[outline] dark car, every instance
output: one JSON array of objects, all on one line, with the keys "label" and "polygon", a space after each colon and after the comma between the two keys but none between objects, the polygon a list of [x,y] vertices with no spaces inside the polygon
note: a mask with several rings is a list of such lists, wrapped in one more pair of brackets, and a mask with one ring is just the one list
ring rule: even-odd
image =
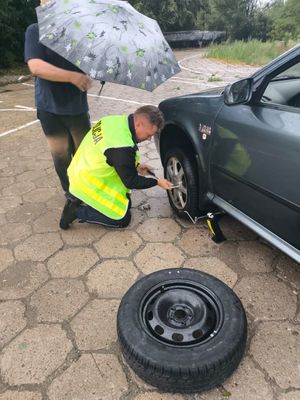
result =
[{"label": "dark car", "polygon": [[174,183],[175,187],[168,193],[171,206],[179,216],[188,215],[194,218],[216,208],[223,210],[237,219],[253,230],[259,235],[300,263],[300,45],[298,45],[258,71],[249,78],[238,81],[224,88],[167,99],[158,105],[166,117],[166,126],[156,139],[156,143],[164,168],[165,176]]}]

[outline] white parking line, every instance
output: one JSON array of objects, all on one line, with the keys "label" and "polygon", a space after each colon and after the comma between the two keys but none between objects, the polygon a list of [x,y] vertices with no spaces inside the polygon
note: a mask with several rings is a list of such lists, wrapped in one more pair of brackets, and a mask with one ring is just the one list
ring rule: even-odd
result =
[{"label": "white parking line", "polygon": [[39,122],[38,118],[37,120],[35,120],[24,125],[18,127],[14,129],[1,133],[0,136],[1,137],[5,136],[11,133],[15,132],[32,125],[38,122]]},{"label": "white parking line", "polygon": [[36,109],[32,107],[29,107],[21,105],[15,105],[16,109],[17,108],[23,109],[31,111],[36,111]]},{"label": "white parking line", "polygon": [[184,67],[182,66],[182,62],[186,61],[193,58],[199,57],[202,54],[200,53],[196,53],[198,54],[194,55],[184,58],[183,59],[178,61],[178,63],[181,69],[184,70],[197,74],[203,74],[203,72],[199,71],[189,68]]},{"label": "white parking line", "polygon": [[0,112],[5,111],[20,111],[24,112],[33,111],[37,111],[34,109],[22,109],[13,108],[9,109],[0,109]]}]

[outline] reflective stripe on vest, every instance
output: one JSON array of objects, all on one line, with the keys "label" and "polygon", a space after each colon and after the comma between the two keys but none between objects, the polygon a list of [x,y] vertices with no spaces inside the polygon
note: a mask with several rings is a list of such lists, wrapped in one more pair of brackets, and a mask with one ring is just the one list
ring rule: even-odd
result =
[{"label": "reflective stripe on vest", "polygon": [[[90,206],[112,219],[121,219],[126,213],[129,203],[127,195],[130,191],[123,183],[114,168],[107,164],[105,155],[105,151],[110,148],[127,147],[133,147],[134,143],[128,125],[128,120],[127,116],[108,116],[100,120],[86,135],[74,156],[68,169],[68,173],[70,181],[70,192]],[[137,151],[136,158],[137,163],[139,156]]]}]

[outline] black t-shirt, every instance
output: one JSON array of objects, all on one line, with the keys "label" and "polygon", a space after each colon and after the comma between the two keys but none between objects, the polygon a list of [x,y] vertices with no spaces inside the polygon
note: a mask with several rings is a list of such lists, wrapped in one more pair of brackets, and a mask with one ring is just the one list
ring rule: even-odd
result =
[{"label": "black t-shirt", "polygon": [[129,189],[144,189],[152,187],[157,185],[157,180],[153,178],[149,178],[142,176],[138,175],[135,165],[135,156],[138,149],[136,142],[135,132],[133,120],[133,115],[131,114],[128,118],[128,123],[130,131],[131,131],[133,140],[135,144],[133,147],[111,148],[106,150],[104,154],[105,154],[108,164],[114,167],[116,171],[120,177],[125,186]]},{"label": "black t-shirt", "polygon": [[[49,81],[36,76],[35,87],[35,101],[37,109],[61,115],[76,115],[88,112],[87,93],[81,91],[75,86],[69,83],[57,82]],[[31,59],[37,58],[49,63],[57,67],[71,71],[82,72],[80,69],[39,42],[39,38],[38,23],[29,26],[26,31],[25,36],[25,45],[24,54],[25,62]]]}]

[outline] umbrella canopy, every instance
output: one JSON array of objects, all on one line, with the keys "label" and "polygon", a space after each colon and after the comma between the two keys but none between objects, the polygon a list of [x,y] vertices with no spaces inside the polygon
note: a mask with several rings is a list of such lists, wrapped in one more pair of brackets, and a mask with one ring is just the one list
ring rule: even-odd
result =
[{"label": "umbrella canopy", "polygon": [[38,19],[40,42],[74,64],[93,79],[118,83],[151,91],[166,80],[181,70],[156,21],[138,12],[127,1],[109,0],[53,0],[44,5],[36,8]]}]

